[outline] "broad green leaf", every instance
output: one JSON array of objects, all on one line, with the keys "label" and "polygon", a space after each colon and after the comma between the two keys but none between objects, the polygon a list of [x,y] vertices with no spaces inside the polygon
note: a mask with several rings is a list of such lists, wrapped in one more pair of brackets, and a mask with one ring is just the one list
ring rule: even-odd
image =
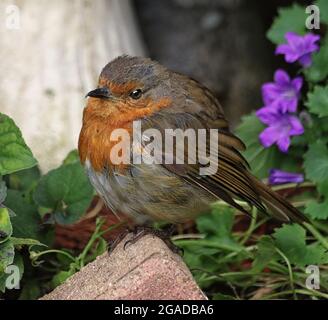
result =
[{"label": "broad green leaf", "polygon": [[[200,268],[198,269],[205,269],[210,272],[216,271],[217,267],[217,263],[215,262],[215,258],[222,250],[218,248],[211,248],[207,246],[208,243],[204,244],[201,238],[196,241],[191,241],[187,240],[181,243],[180,239],[175,242],[178,246],[184,250],[183,258],[186,263],[190,269]],[[208,256],[212,261],[208,262]]]},{"label": "broad green leaf", "polygon": [[7,240],[12,234],[13,230],[12,225],[11,223],[8,209],[3,207],[0,207],[0,243],[1,243]]},{"label": "broad green leaf", "polygon": [[33,167],[25,170],[23,170],[10,174],[8,177],[8,182],[9,180],[8,187],[11,189],[22,191],[26,191],[30,190],[34,187],[35,187],[41,175],[39,168],[36,166]]},{"label": "broad green leaf", "polygon": [[70,270],[66,271],[61,271],[58,273],[53,277],[51,282],[52,288],[55,288],[63,283],[76,272],[76,269],[74,268],[70,268]]},{"label": "broad green leaf", "polygon": [[21,132],[12,119],[5,115],[0,113],[0,175],[4,175],[12,173],[16,171],[32,167],[37,163],[32,154],[31,150],[27,146],[22,136]]},{"label": "broad green leaf", "polygon": [[233,238],[231,233],[234,220],[234,211],[230,208],[218,206],[217,208],[214,204],[214,208],[210,214],[204,215],[199,217],[196,222],[198,230],[202,233],[206,234],[206,240],[216,242],[225,247],[229,250],[241,250],[242,246],[237,243]]},{"label": "broad green leaf", "polygon": [[313,57],[311,66],[308,68],[304,69],[304,73],[308,81],[313,82],[319,82],[325,79],[328,75],[328,37],[327,37],[324,42],[321,46],[319,52],[313,53]]},{"label": "broad green leaf", "polygon": [[[302,113],[302,119],[304,127],[304,134],[300,136],[296,136],[292,138],[292,147],[289,151],[288,155],[290,155],[290,152],[297,152],[298,158],[301,158],[304,153],[304,149],[307,149],[308,146],[320,140],[324,143],[328,141],[328,124],[327,117],[319,118],[319,116],[315,114],[311,113],[311,114],[304,110]],[[297,163],[301,163],[301,161],[297,161]]]},{"label": "broad green leaf", "polygon": [[307,250],[306,249],[305,237],[306,233],[304,229],[300,226],[295,224],[291,225],[284,225],[280,228],[275,230],[274,236],[276,245],[287,257],[291,263],[302,266],[306,264],[303,261],[306,255]]},{"label": "broad green leaf", "polygon": [[313,243],[307,246],[307,256],[306,254],[307,265],[311,264],[326,265],[328,262],[328,253],[327,249],[323,247],[320,243]]},{"label": "broad green leaf", "polygon": [[198,230],[202,233],[206,234],[209,236],[213,236],[223,238],[230,237],[234,219],[234,215],[233,211],[229,208],[214,205],[214,208],[210,214],[204,215],[199,217],[196,222]]},{"label": "broad green leaf", "polygon": [[328,198],[328,180],[326,180],[322,182],[317,185],[317,188],[320,194],[320,195],[324,196]]},{"label": "broad green leaf", "polygon": [[245,143],[247,149],[243,154],[250,165],[252,173],[261,179],[267,178],[270,168],[281,168],[281,164],[284,163],[287,157],[283,154],[279,152],[275,146],[268,148],[264,148],[261,144],[258,137],[265,127],[258,119],[255,114],[251,114],[243,117],[241,123],[236,131],[237,136]]},{"label": "broad green leaf", "polygon": [[[315,86],[313,92],[309,92],[307,98],[308,96],[308,101],[306,102],[306,106],[308,107],[310,112],[316,114],[320,117],[324,117],[328,116],[328,90],[328,86],[322,87],[324,86]],[[326,121],[328,121],[328,117],[327,117]],[[327,64],[328,66],[328,62],[327,60]]]},{"label": "broad green leaf", "polygon": [[256,255],[254,260],[252,264],[252,271],[257,272],[261,272],[269,263],[270,262],[277,259],[277,255],[275,251],[275,246],[274,242],[272,238],[268,236],[262,236],[260,240],[258,241],[257,246],[258,247]]},{"label": "broad green leaf", "polygon": [[[212,275],[229,270],[224,263],[219,263],[219,260],[225,257],[228,251],[237,252],[243,252],[244,247],[236,242],[232,235],[232,228],[234,217],[232,209],[216,205],[215,206],[211,213],[206,215],[200,216],[196,221],[198,230],[206,235],[204,239],[190,240],[179,240],[175,241],[176,244],[184,249],[183,259],[191,269],[195,270],[194,275],[197,282],[201,287],[205,288],[217,282],[217,279]],[[235,259],[243,260],[249,257],[239,253]]]},{"label": "broad green leaf", "polygon": [[7,189],[6,185],[4,181],[0,181],[0,204],[3,203],[4,199],[5,200],[7,193]]},{"label": "broad green leaf", "polygon": [[216,282],[218,280],[214,277],[209,278],[207,277],[203,278],[203,273],[198,270],[206,270],[205,274],[219,273],[223,271],[222,265],[218,265],[216,261],[217,257],[220,255],[219,250],[214,250],[211,252],[207,251],[208,247],[204,246],[182,246],[184,253],[183,258],[186,263],[193,272],[194,270],[194,276],[198,284],[203,288],[205,288]]},{"label": "broad green leaf", "polygon": [[305,229],[300,226],[296,224],[288,225],[284,224],[281,228],[275,230],[274,237],[276,246],[284,253],[291,263],[297,266],[301,267],[312,264],[317,264],[319,265],[323,263],[327,260],[327,254],[322,246],[310,246],[306,245],[306,233]]},{"label": "broad green leaf", "polygon": [[40,225],[41,221],[37,211],[37,206],[26,201],[26,197],[24,193],[19,191],[9,189],[5,203],[6,206],[14,211],[16,215],[10,219],[13,226],[13,236],[20,238],[40,239]]},{"label": "broad green leaf", "polygon": [[51,171],[49,173],[42,177],[35,191],[34,196],[35,201],[42,207],[51,208],[58,223],[67,224],[77,221],[85,212],[90,204],[93,196],[93,189],[88,179],[82,166],[78,163],[71,163],[73,164],[63,165],[58,168]]},{"label": "broad green leaf", "polygon": [[325,137],[328,132],[328,122],[326,116],[325,118],[321,118],[313,116],[312,118],[314,119],[314,126],[317,126],[320,131],[318,132],[323,132],[324,135],[325,136],[320,138],[326,138],[327,140],[327,137]]},{"label": "broad green leaf", "polygon": [[305,213],[309,215],[312,219],[328,219],[328,201],[326,198],[326,200],[320,203],[316,202],[317,201],[312,201],[307,204],[305,209]]},{"label": "broad green leaf", "polygon": [[319,7],[320,13],[320,22],[323,23],[328,24],[328,1],[326,0],[318,0],[314,3]]},{"label": "broad green leaf", "polygon": [[14,246],[10,240],[9,238],[9,240],[0,244],[0,274],[5,271],[6,267],[11,264],[13,263],[15,254],[14,250]]},{"label": "broad green leaf", "polygon": [[64,165],[73,163],[80,162],[78,151],[79,150],[73,149],[75,150],[70,151],[66,157],[63,162]]},{"label": "broad green leaf", "polygon": [[321,141],[316,142],[310,145],[308,150],[304,156],[304,164],[303,164],[307,178],[317,183],[325,182],[328,178],[328,149],[326,144]]},{"label": "broad green leaf", "polygon": [[305,12],[305,8],[297,4],[293,4],[293,6],[285,7],[278,9],[278,17],[276,17],[271,27],[267,33],[267,38],[271,41],[276,44],[280,44],[285,42],[284,36],[286,32],[295,32],[299,34],[303,34],[306,32],[305,23],[307,16]]}]

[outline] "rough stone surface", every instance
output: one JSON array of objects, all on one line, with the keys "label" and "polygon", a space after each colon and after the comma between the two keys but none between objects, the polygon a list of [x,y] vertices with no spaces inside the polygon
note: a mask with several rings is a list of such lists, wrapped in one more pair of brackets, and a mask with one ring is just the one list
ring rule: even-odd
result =
[{"label": "rough stone surface", "polygon": [[67,280],[64,284],[58,287],[52,292],[44,296],[42,300],[67,300],[84,299],[88,300],[103,299],[114,300],[118,299],[143,300],[157,299],[188,300],[203,300],[207,298],[201,291],[194,281],[190,272],[179,255],[172,253],[162,240],[151,235],[147,235],[133,244],[128,245],[123,250],[123,244],[131,237],[128,235],[115,249],[110,256],[106,253],[100,256],[93,262],[89,264],[80,271]]}]

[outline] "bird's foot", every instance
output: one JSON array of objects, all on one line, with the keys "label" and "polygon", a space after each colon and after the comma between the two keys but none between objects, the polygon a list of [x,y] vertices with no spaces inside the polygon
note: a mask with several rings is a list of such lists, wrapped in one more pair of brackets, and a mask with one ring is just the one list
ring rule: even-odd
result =
[{"label": "bird's foot", "polygon": [[171,241],[171,237],[175,229],[174,225],[169,225],[168,227],[162,230],[151,228],[153,227],[145,226],[138,226],[133,230],[133,234],[132,238],[125,242],[124,246],[124,250],[125,249],[127,245],[133,244],[135,243],[141,238],[146,235],[151,234],[161,239],[172,251],[173,252],[179,254],[183,254],[183,249],[182,249],[177,246]]},{"label": "bird's foot", "polygon": [[130,229],[129,228],[125,228],[114,240],[109,241],[109,243],[108,254],[111,255],[114,250],[121,241],[130,233]]}]

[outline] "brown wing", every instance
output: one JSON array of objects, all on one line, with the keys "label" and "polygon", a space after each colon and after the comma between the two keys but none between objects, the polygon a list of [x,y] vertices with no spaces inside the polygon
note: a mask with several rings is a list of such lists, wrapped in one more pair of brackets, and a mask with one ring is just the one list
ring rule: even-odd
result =
[{"label": "brown wing", "polygon": [[[144,122],[147,127],[151,127],[159,129],[164,135],[164,129],[170,128],[175,129],[179,128],[185,130],[189,128],[198,129],[205,129],[209,132],[212,129],[218,129],[218,135],[217,161],[218,169],[216,173],[211,175],[200,175],[199,171],[202,166],[200,163],[192,164],[188,164],[188,154],[185,152],[184,164],[162,164],[169,170],[178,175],[190,184],[196,185],[228,203],[242,212],[248,213],[245,209],[235,202],[235,198],[243,200],[256,207],[262,212],[267,213],[267,209],[278,219],[284,221],[303,221],[304,217],[300,212],[279,195],[275,193],[249,173],[247,162],[240,152],[245,149],[244,143],[230,132],[227,120],[224,117],[223,111],[219,103],[209,90],[190,78],[187,84],[186,92],[192,92],[193,96],[186,96],[184,101],[177,101],[178,105],[175,105],[168,109],[155,114]],[[209,153],[209,139],[208,138],[206,148]],[[185,145],[185,150],[189,149]]]}]

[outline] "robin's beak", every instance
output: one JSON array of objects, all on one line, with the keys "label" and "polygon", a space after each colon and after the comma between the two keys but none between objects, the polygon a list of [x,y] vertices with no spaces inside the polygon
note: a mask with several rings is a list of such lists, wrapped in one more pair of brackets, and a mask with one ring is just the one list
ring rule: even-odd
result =
[{"label": "robin's beak", "polygon": [[110,99],[112,97],[111,93],[109,89],[105,87],[101,87],[93,90],[87,93],[88,94],[84,97],[92,97],[104,99]]}]

